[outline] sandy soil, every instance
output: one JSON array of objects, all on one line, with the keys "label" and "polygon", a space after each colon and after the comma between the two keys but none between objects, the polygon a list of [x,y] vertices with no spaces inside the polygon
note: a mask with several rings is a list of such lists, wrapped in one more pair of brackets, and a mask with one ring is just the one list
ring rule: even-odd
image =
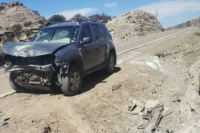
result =
[{"label": "sandy soil", "polygon": [[195,32],[200,32],[199,28],[195,27],[180,34],[160,41],[158,42],[130,52],[118,56],[118,63],[115,74],[109,76],[99,71],[84,78],[82,92],[78,95],[71,97],[66,97],[61,94],[42,93],[36,94],[30,93],[14,94],[0,99],[0,120],[10,118],[7,125],[0,127],[0,132],[3,133],[59,133],[106,133],[104,132],[113,133],[140,133],[144,132],[137,127],[148,121],[143,120],[141,114],[133,115],[132,112],[128,111],[129,100],[130,98],[145,103],[150,100],[158,100],[165,108],[169,108],[173,112],[162,118],[160,125],[160,127],[170,131],[174,131],[180,133],[200,133],[200,105],[199,86],[200,60],[199,56],[200,50],[200,36],[196,35]]}]

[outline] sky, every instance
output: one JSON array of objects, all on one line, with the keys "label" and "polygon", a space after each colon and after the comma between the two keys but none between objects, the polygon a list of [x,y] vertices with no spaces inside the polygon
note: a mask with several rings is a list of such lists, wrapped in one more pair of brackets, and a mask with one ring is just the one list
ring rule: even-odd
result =
[{"label": "sky", "polygon": [[[129,11],[136,10],[143,10],[151,13],[155,15],[156,15],[156,11],[157,9],[158,19],[160,21],[164,28],[165,28],[179,24],[195,18],[200,17],[200,0],[16,0],[20,2],[21,2],[28,8],[33,10],[37,10],[40,14],[46,18],[48,18],[56,14],[60,14],[64,15],[67,19],[71,18],[74,15],[78,13],[83,14],[81,15],[88,16],[97,13],[105,13],[108,15],[119,17],[119,16],[123,15]],[[13,0],[0,0],[0,3],[4,2],[7,3],[13,2]]]}]

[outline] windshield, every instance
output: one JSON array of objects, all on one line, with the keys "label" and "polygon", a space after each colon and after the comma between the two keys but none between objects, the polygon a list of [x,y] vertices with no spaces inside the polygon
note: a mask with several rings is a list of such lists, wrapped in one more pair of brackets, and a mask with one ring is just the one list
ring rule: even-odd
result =
[{"label": "windshield", "polygon": [[43,29],[41,30],[37,33],[35,35],[31,40],[31,42],[44,42],[61,43],[71,43],[75,42],[77,38],[78,32],[79,27],[67,26],[67,27],[51,28]]}]

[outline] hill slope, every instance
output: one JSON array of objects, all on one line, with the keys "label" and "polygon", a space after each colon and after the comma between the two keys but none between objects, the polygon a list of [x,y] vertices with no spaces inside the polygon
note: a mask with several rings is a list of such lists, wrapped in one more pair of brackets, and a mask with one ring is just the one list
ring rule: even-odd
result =
[{"label": "hill slope", "polygon": [[200,25],[200,17],[193,19],[189,21],[185,22],[181,24],[178,24],[178,25],[167,28],[167,30],[173,29],[184,28],[193,26],[197,26]]},{"label": "hill slope", "polygon": [[[18,24],[20,24],[22,27],[22,33],[23,31],[24,30],[28,30],[26,29],[33,30],[38,29],[43,26],[43,24],[45,21],[44,17],[41,16],[35,12],[32,11],[26,8],[22,3],[18,2],[11,2],[13,3],[5,4],[0,5],[0,38],[1,36],[0,42],[2,42],[6,37],[8,32],[13,32],[12,31],[12,26]],[[8,34],[12,36],[13,36],[12,33]],[[26,37],[23,37],[23,39],[26,39]],[[15,37],[14,37],[15,39],[17,38]]]},{"label": "hill slope", "polygon": [[138,37],[139,36],[143,36],[152,33],[161,32],[163,29],[162,25],[160,23],[154,15],[150,13],[142,11],[131,11],[120,17],[115,18],[109,21],[106,25],[111,32],[112,35],[115,42],[127,41]]}]

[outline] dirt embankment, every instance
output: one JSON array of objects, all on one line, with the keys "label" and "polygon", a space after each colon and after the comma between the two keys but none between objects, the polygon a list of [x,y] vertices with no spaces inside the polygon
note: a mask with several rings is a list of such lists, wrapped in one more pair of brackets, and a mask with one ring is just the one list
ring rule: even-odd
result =
[{"label": "dirt embankment", "polygon": [[196,26],[200,26],[200,17],[198,17],[196,18],[183,23],[179,24],[178,25],[167,28],[165,29],[168,30],[182,28],[191,27]]},{"label": "dirt embankment", "polygon": [[144,131],[137,128],[148,121],[142,119],[143,109],[136,113],[132,110],[128,109],[129,102],[134,100],[141,103],[141,106],[150,100],[156,101],[164,105],[164,108],[170,110],[163,118],[159,126],[165,130],[183,133],[198,133],[200,130],[199,117],[200,119],[200,112],[199,108],[200,104],[199,88],[200,58],[198,57],[200,52],[200,38],[198,34],[200,31],[197,27],[192,29],[189,29],[177,35],[165,39],[158,42],[125,54],[118,56],[118,63],[116,71],[113,75],[108,76],[101,72],[94,73],[84,78],[83,90],[81,94],[73,97],[66,97],[61,94],[49,95],[51,94],[33,94],[29,93],[21,94],[16,94],[0,99],[0,120],[7,118],[11,118],[7,121],[8,124],[0,128],[1,133],[13,132],[18,133],[24,132],[31,133],[39,132],[51,133],[49,132],[58,133],[74,133],[78,132],[85,133],[92,133],[96,132],[102,133],[106,132],[111,133],[115,132],[122,133],[141,133]]}]

